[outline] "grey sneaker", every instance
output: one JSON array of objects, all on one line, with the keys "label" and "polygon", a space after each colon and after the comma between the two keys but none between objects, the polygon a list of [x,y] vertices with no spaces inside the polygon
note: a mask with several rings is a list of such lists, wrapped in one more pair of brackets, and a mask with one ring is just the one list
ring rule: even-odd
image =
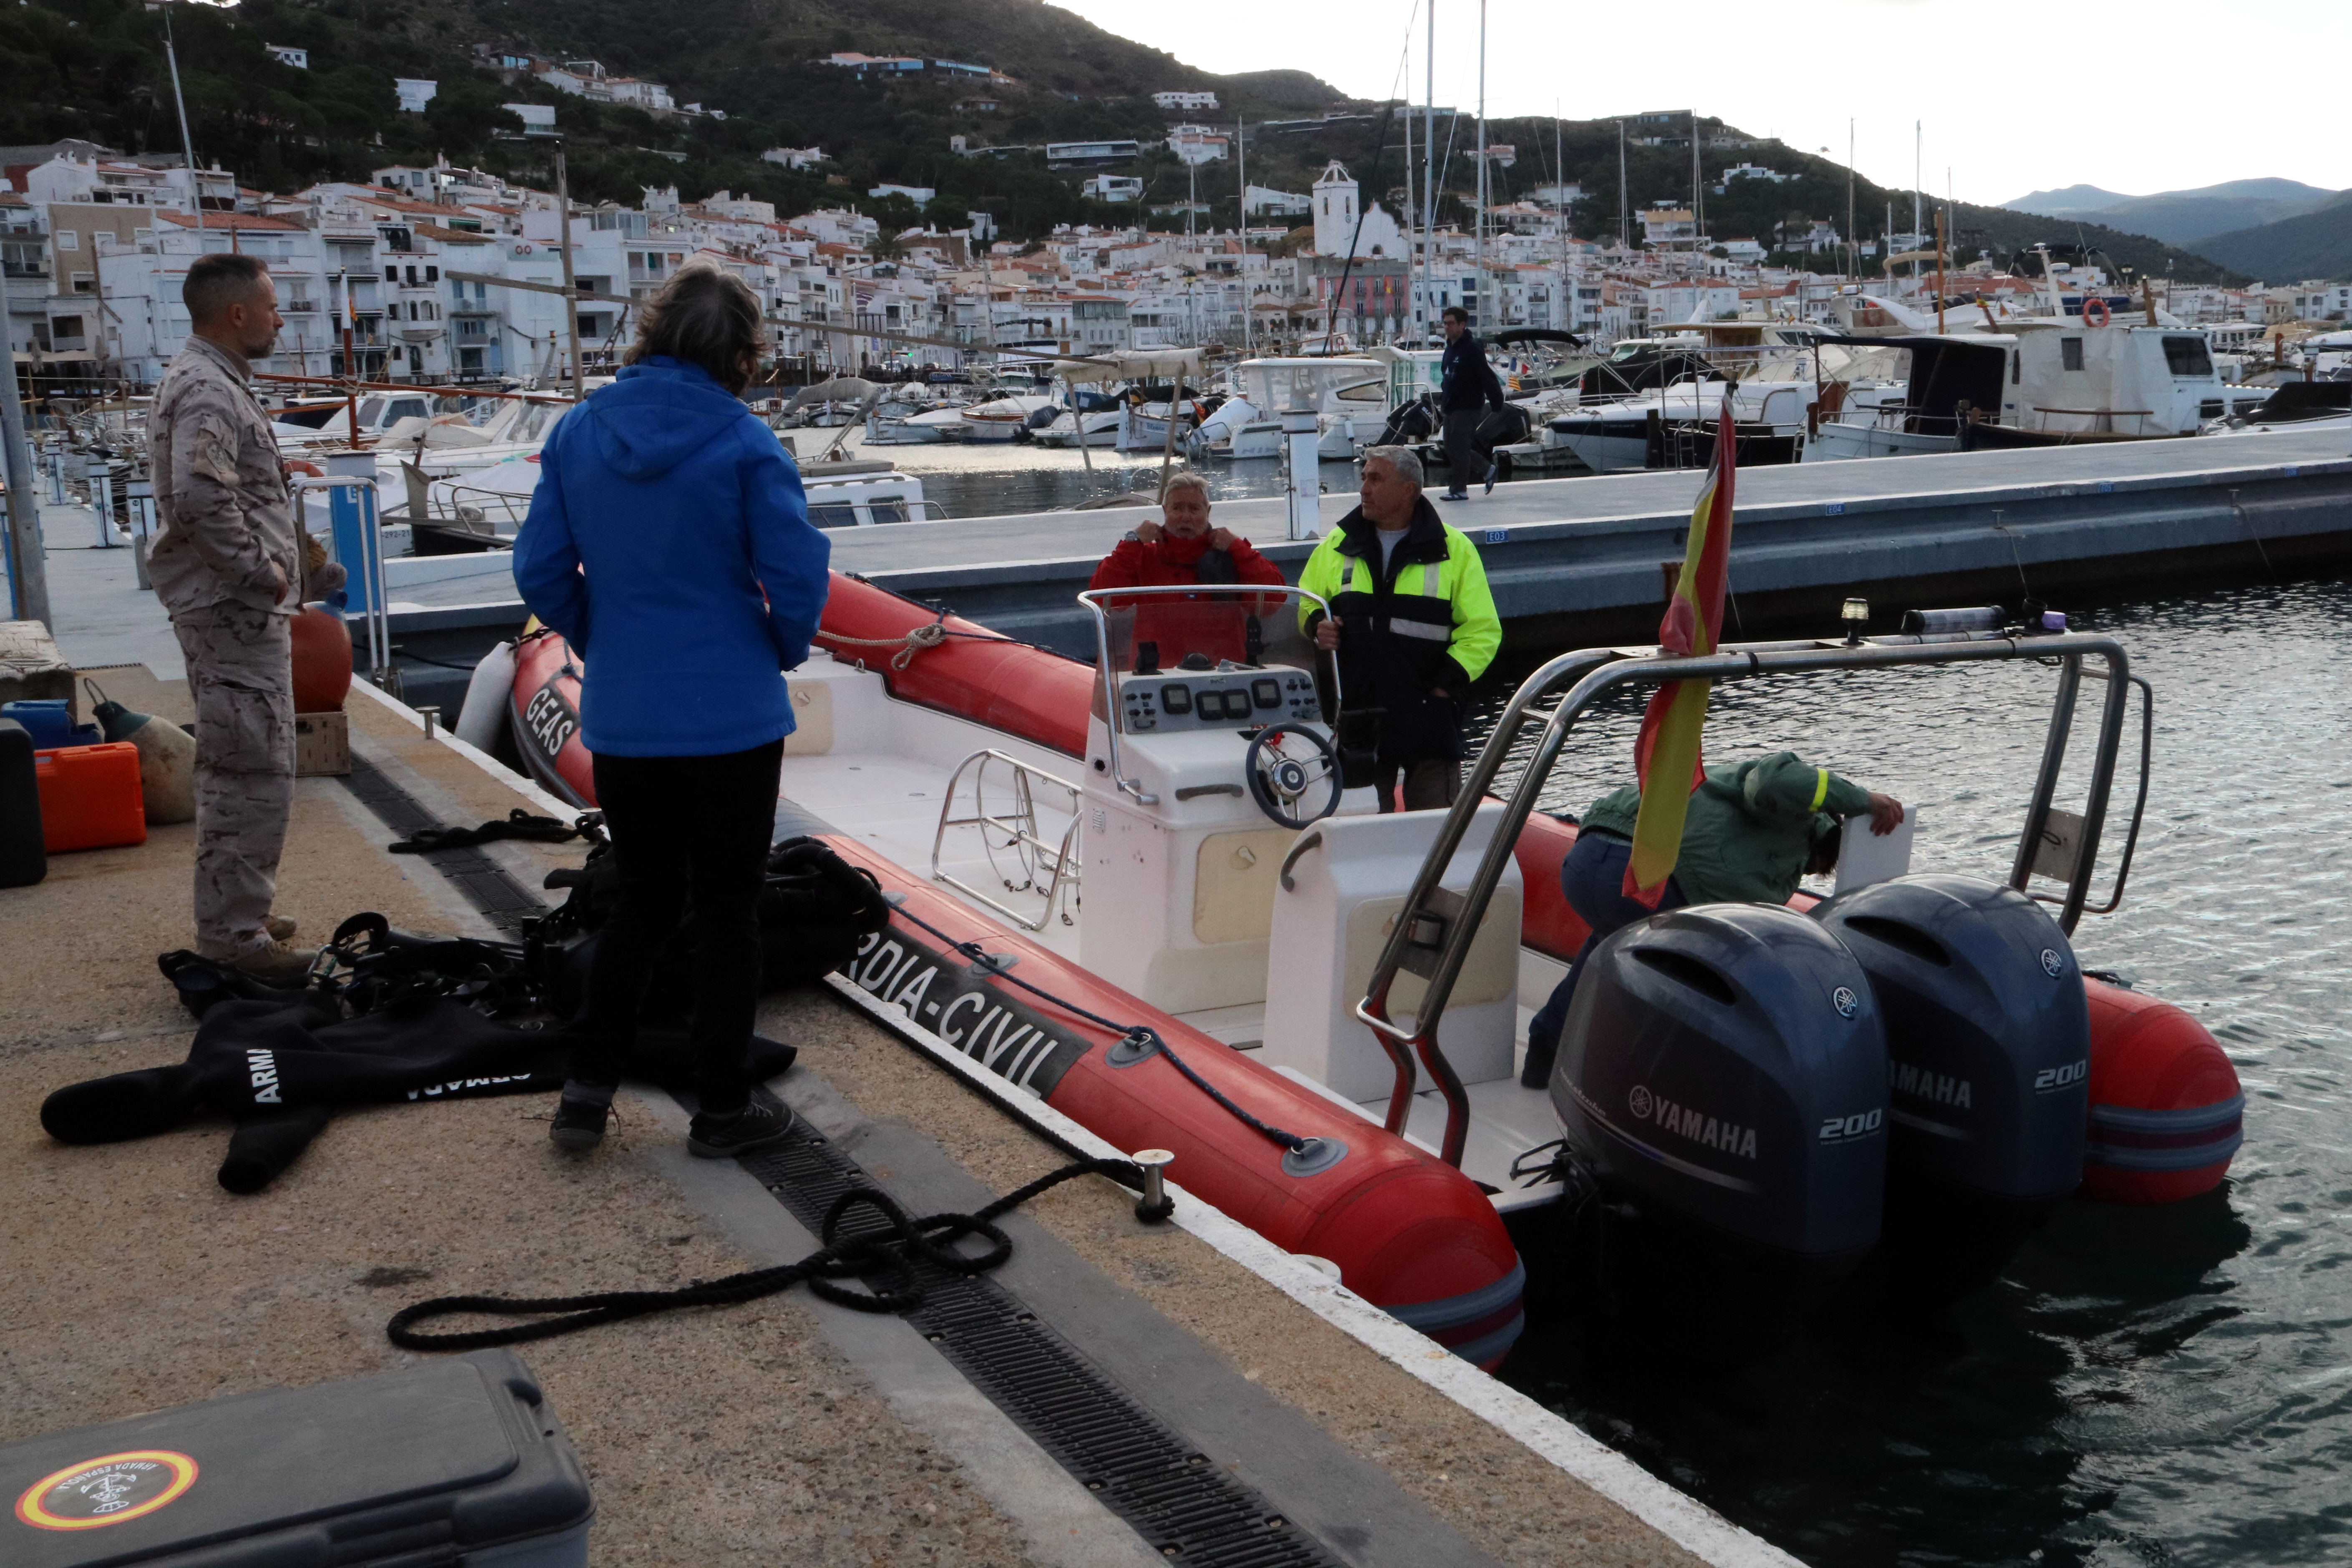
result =
[{"label": "grey sneaker", "polygon": [[296,984],[307,980],[317,955],[316,950],[294,947],[282,941],[274,940],[267,946],[247,951],[230,961],[232,967],[253,978],[278,984]]},{"label": "grey sneaker", "polygon": [[716,1159],[730,1158],[769,1148],[789,1137],[798,1124],[794,1113],[763,1085],[753,1085],[744,1109],[720,1116],[706,1112],[696,1115],[690,1123],[688,1141],[690,1152],[698,1157]]}]

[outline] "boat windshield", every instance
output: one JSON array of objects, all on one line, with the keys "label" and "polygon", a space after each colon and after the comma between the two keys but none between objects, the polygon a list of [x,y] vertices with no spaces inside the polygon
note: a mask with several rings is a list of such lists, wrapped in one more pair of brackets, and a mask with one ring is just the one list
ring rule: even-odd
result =
[{"label": "boat windshield", "polygon": [[1321,599],[1279,584],[1225,587],[1175,587],[1090,591],[1078,595],[1097,619],[1099,654],[1108,663],[1108,689],[1121,695],[1114,706],[1121,731],[1264,725],[1301,718],[1327,722],[1335,701],[1330,666],[1301,626],[1301,610],[1321,611]]}]

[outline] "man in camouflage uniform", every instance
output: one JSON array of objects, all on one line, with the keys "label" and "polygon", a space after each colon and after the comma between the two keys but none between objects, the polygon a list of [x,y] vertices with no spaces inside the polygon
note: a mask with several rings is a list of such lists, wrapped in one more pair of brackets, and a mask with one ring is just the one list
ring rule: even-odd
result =
[{"label": "man in camouflage uniform", "polygon": [[271,916],[276,878],[295,788],[290,620],[304,601],[334,592],[344,575],[299,524],[269,419],[248,385],[249,361],[268,355],[282,325],[273,284],[259,260],[241,254],[214,254],[195,260],[182,289],[193,331],[164,376],[149,416],[148,433],[160,529],[151,551],[149,572],[183,649],[196,711],[194,916],[198,953],[269,980],[299,979],[314,954],[289,945],[293,923]]}]

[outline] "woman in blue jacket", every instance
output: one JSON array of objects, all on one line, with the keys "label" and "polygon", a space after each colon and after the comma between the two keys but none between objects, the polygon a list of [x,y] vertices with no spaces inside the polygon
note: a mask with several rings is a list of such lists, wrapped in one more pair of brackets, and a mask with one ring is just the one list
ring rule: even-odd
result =
[{"label": "woman in blue jacket", "polygon": [[615,384],[596,392],[560,423],[541,454],[541,477],[514,550],[514,578],[533,613],[563,636],[583,664],[581,729],[623,884],[622,904],[600,932],[583,1025],[551,1134],[559,1147],[582,1152],[599,1143],[650,970],[692,897],[695,943],[692,1039],[701,1105],[688,1139],[694,1154],[725,1158],[777,1142],[792,1129],[792,1113],[747,1070],[761,970],[756,906],[772,833],[783,740],[795,728],[783,672],[803,662],[827,595],[829,542],[808,521],[800,478],[780,444],[738,398],[756,372],[763,336],[759,301],[743,281],[713,266],[688,266],[641,309],[638,335]]}]

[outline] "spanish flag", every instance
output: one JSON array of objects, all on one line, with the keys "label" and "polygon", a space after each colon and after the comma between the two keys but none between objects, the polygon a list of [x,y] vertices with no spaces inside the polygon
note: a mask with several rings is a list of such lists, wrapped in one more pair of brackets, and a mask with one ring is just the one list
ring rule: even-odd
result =
[{"label": "spanish flag", "polygon": [[[1637,742],[1636,766],[1642,794],[1633,842],[1622,886],[1624,895],[1654,909],[1678,860],[1689,796],[1705,781],[1700,742],[1713,681],[1696,679],[1664,683],[1649,702]],[[1726,385],[1709,477],[1694,507],[1685,563],[1659,629],[1659,650],[1671,655],[1707,655],[1717,647],[1727,584],[1736,472],[1736,432],[1729,385]]]}]

